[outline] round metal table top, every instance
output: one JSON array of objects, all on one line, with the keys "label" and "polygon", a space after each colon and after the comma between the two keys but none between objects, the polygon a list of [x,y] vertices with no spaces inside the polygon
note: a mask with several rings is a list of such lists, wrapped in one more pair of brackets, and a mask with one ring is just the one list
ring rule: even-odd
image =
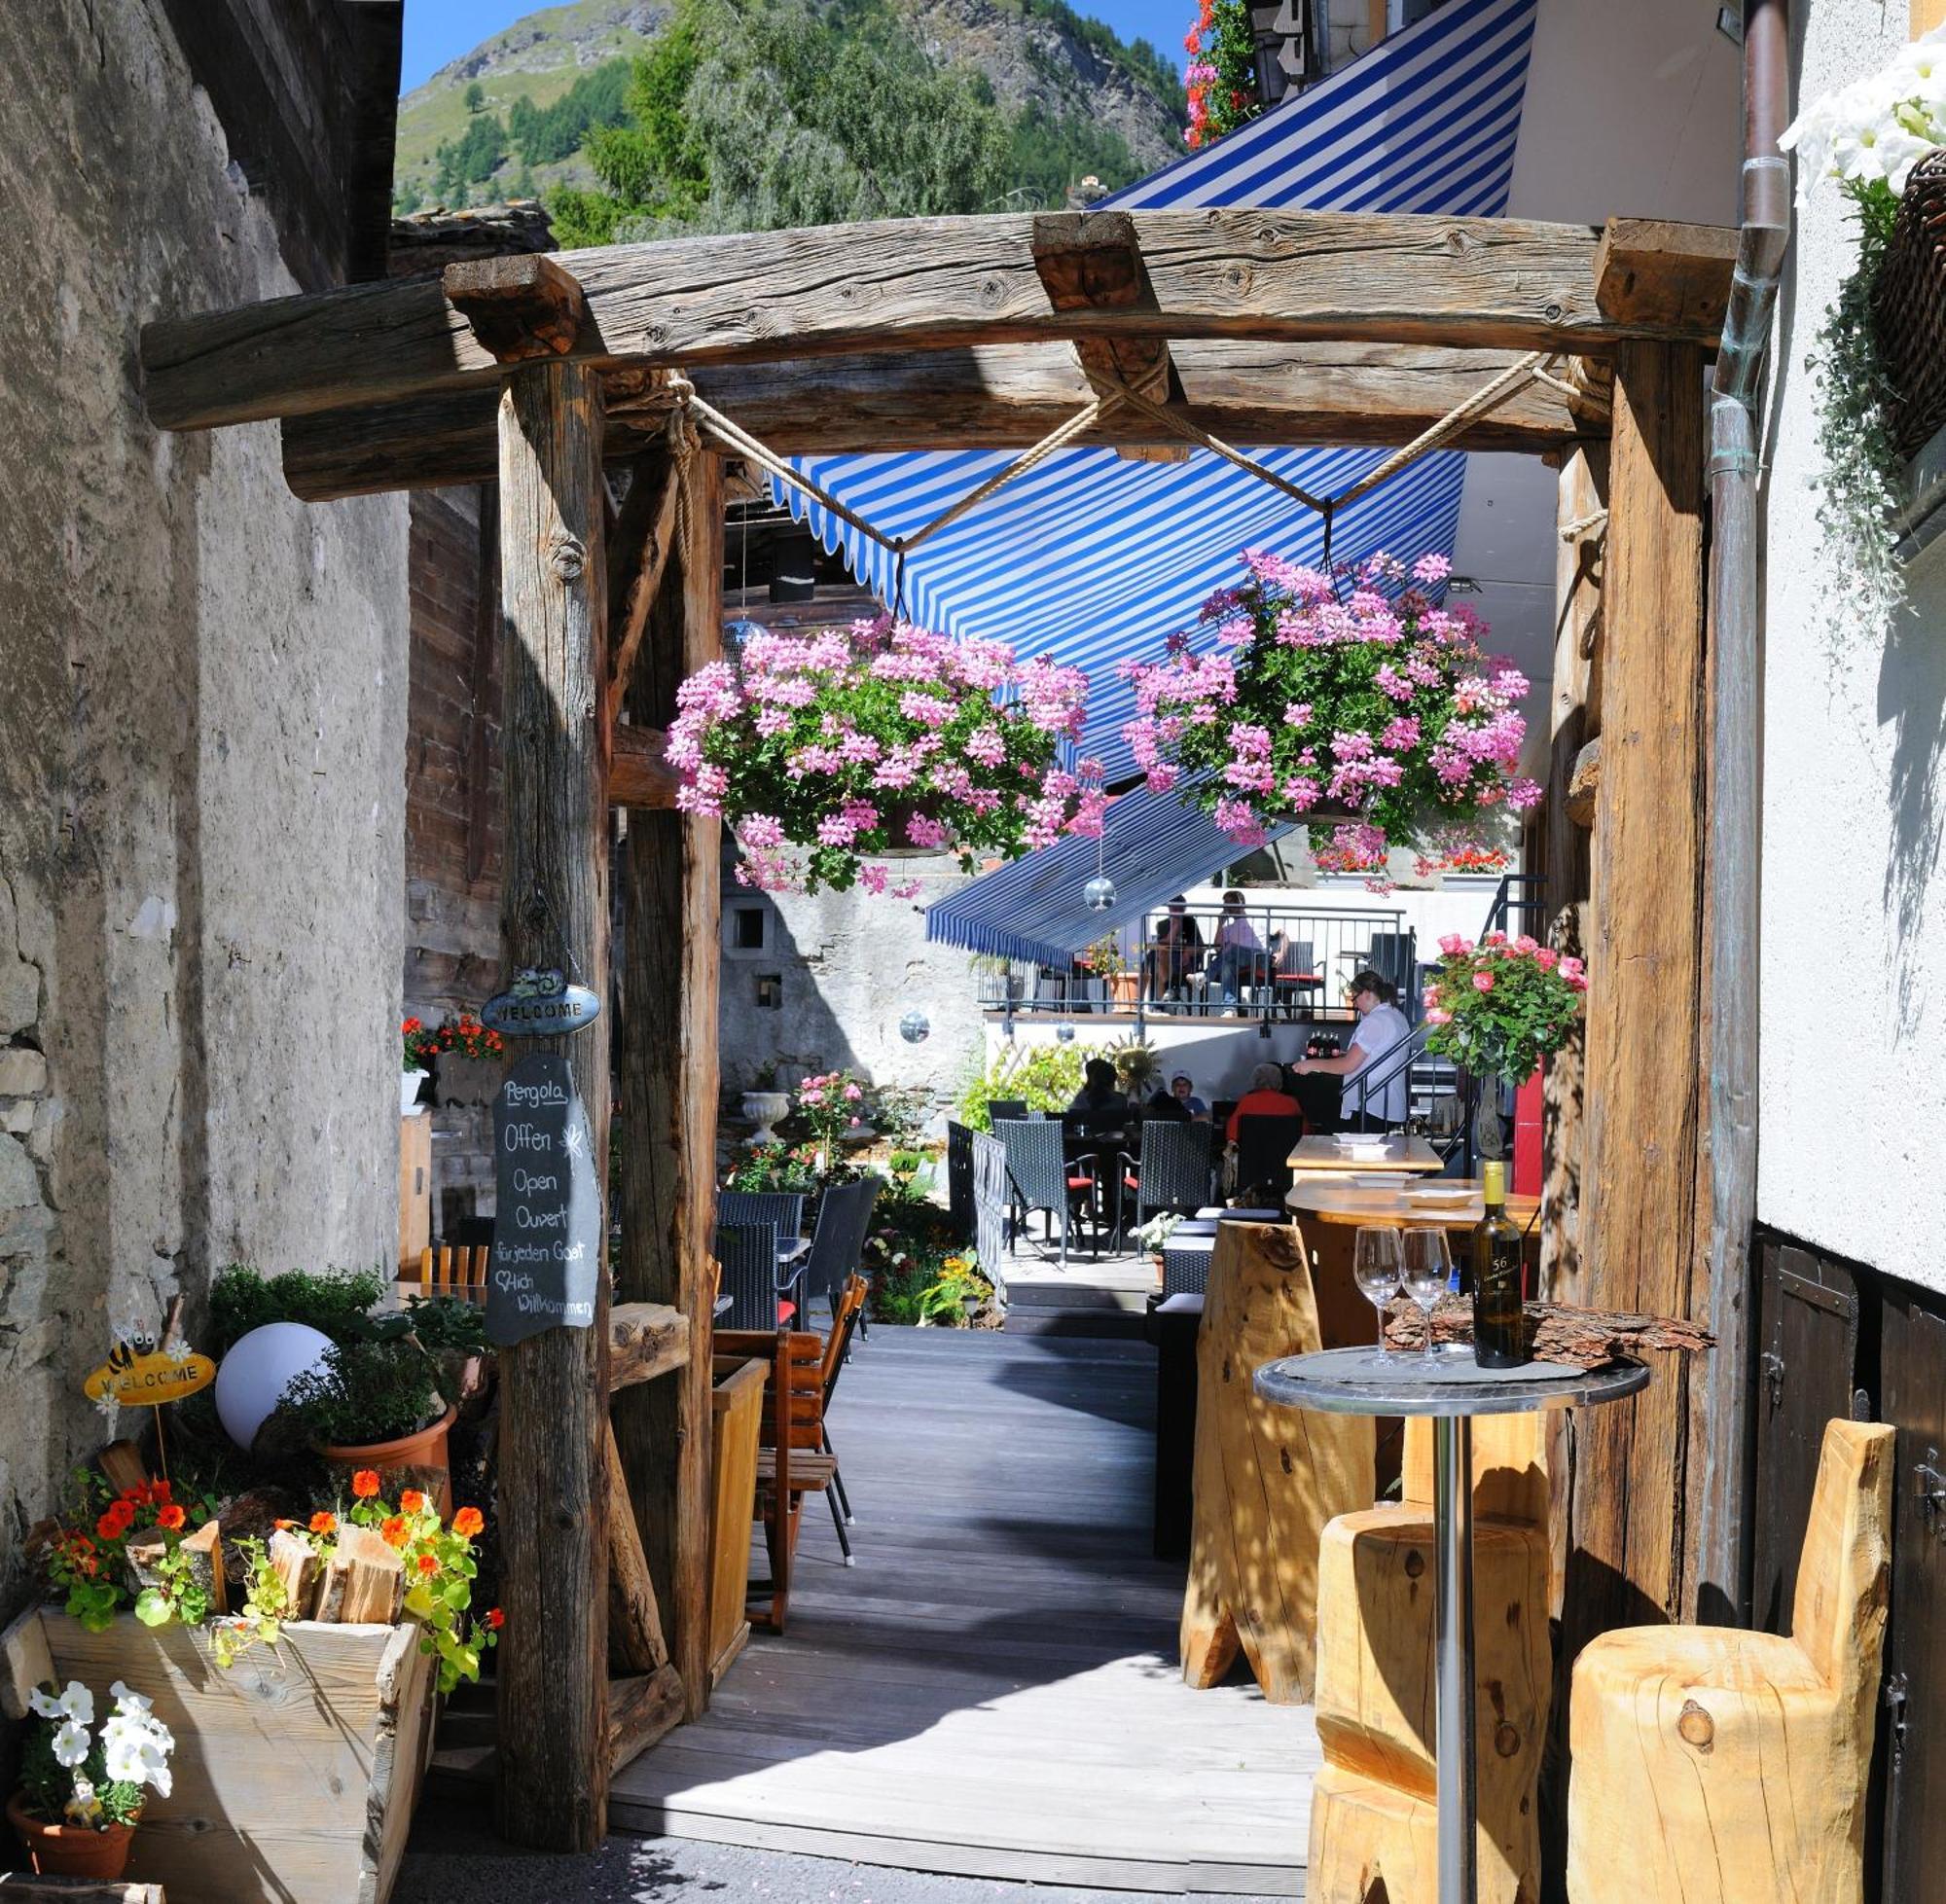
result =
[{"label": "round metal table top", "polygon": [[1541,1411],[1548,1408],[1605,1403],[1632,1395],[1647,1383],[1649,1369],[1630,1360],[1591,1371],[1533,1361],[1509,1370],[1481,1369],[1469,1345],[1444,1345],[1428,1359],[1416,1350],[1396,1351],[1383,1359],[1374,1347],[1340,1348],[1275,1360],[1256,1370],[1254,1390],[1268,1402],[1318,1412],[1365,1415],[1452,1417]]}]

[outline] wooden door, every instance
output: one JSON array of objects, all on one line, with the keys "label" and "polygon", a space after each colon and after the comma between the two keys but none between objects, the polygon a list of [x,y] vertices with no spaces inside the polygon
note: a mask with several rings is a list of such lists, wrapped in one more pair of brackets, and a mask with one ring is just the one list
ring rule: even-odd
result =
[{"label": "wooden door", "polygon": [[1878,1763],[1884,1793],[1881,1898],[1888,1904],[1931,1904],[1946,1870],[1946,1318],[1920,1305],[1913,1293],[1888,1284],[1882,1322],[1883,1409],[1880,1418],[1898,1427],[1892,1607],[1885,1665],[1885,1709]]},{"label": "wooden door", "polygon": [[1768,1239],[1763,1242],[1759,1293],[1754,1528],[1751,1625],[1779,1634],[1789,1631],[1798,1558],[1809,1516],[1824,1427],[1828,1419],[1852,1416],[1858,1340],[1858,1293],[1848,1269],[1790,1244]]}]

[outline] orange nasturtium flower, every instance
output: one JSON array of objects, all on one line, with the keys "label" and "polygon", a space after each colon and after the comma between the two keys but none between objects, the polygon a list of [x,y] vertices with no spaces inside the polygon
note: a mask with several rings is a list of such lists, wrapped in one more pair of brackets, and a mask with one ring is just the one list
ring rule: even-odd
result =
[{"label": "orange nasturtium flower", "polygon": [[157,1524],[164,1529],[173,1531],[182,1529],[186,1519],[185,1510],[181,1505],[167,1504],[160,1508],[157,1515]]},{"label": "orange nasturtium flower", "polygon": [[504,1625],[505,1615],[501,1608],[496,1606],[488,1611],[485,1616],[485,1622],[489,1630],[497,1631]]},{"label": "orange nasturtium flower", "polygon": [[379,1530],[383,1539],[389,1544],[395,1547],[403,1545],[407,1534],[407,1527],[403,1516],[394,1515],[385,1519],[381,1524]]},{"label": "orange nasturtium flower", "polygon": [[459,1509],[454,1516],[451,1526],[453,1533],[470,1538],[480,1533],[484,1526],[484,1518],[480,1510],[470,1505]]},{"label": "orange nasturtium flower", "polygon": [[377,1470],[362,1469],[355,1472],[352,1478],[352,1491],[355,1496],[361,1499],[371,1499],[379,1493],[380,1480]]},{"label": "orange nasturtium flower", "polygon": [[437,1570],[439,1563],[436,1556],[430,1553],[421,1553],[418,1557],[417,1563],[419,1571],[425,1574],[429,1574]]},{"label": "orange nasturtium flower", "polygon": [[402,1511],[408,1514],[416,1513],[422,1509],[425,1503],[425,1496],[422,1491],[412,1489],[405,1489],[400,1497],[400,1504]]},{"label": "orange nasturtium flower", "polygon": [[295,1522],[289,1519],[279,1518],[274,1521],[273,1526],[276,1530],[289,1530],[295,1527]]},{"label": "orange nasturtium flower", "polygon": [[327,1534],[336,1531],[338,1525],[337,1517],[329,1511],[321,1510],[311,1516],[308,1528],[312,1533]]}]

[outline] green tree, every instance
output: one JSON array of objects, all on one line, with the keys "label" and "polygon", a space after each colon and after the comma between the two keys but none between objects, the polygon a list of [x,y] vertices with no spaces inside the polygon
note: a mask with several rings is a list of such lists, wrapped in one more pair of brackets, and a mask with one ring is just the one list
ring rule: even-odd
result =
[{"label": "green tree", "polygon": [[486,97],[482,84],[476,80],[468,85],[463,94],[463,101],[466,111],[470,114],[478,114],[485,109]]},{"label": "green tree", "polygon": [[454,197],[467,186],[486,183],[508,156],[504,129],[496,115],[481,115],[470,120],[460,139],[441,144],[435,155],[437,169],[436,189],[444,197]]}]

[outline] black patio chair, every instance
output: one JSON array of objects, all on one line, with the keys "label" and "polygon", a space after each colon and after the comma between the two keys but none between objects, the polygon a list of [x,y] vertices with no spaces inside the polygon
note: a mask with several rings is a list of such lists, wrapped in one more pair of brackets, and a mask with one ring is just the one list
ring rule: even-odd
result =
[{"label": "black patio chair", "polygon": [[804,1194],[779,1192],[740,1192],[725,1190],[718,1193],[716,1217],[719,1224],[743,1225],[774,1222],[778,1234],[780,1286],[787,1286],[793,1278],[792,1269],[803,1257],[802,1238]]},{"label": "black patio chair", "polygon": [[722,1273],[719,1290],[733,1298],[729,1310],[718,1320],[720,1328],[775,1331],[786,1317],[777,1280],[777,1229],[774,1223],[719,1224],[716,1230],[714,1253]]},{"label": "black patio chair", "polygon": [[836,1315],[839,1297],[848,1277],[860,1270],[872,1210],[882,1184],[879,1178],[872,1176],[827,1188],[822,1199],[809,1252],[805,1257],[798,1290],[808,1315],[811,1303],[823,1296]]},{"label": "black patio chair", "polygon": [[1213,1236],[1182,1236],[1174,1234],[1162,1244],[1162,1293],[1164,1300],[1175,1295],[1205,1295],[1215,1240]]},{"label": "black patio chair", "polygon": [[1305,1132],[1305,1119],[1300,1115],[1246,1115],[1238,1120],[1236,1195],[1239,1200],[1261,1194],[1263,1202],[1280,1205],[1292,1180],[1288,1158]]},{"label": "black patio chair", "polygon": [[1180,1124],[1153,1118],[1142,1125],[1138,1157],[1123,1156],[1121,1189],[1135,1198],[1135,1223],[1138,1228],[1152,1212],[1172,1210],[1191,1213],[1208,1202],[1211,1189],[1211,1127],[1199,1123]]},{"label": "black patio chair", "polygon": [[1060,1220],[1059,1262],[1064,1269],[1067,1259],[1068,1232],[1075,1201],[1099,1189],[1099,1159],[1091,1154],[1070,1160],[1064,1157],[1063,1127],[1058,1119],[1000,1121],[993,1127],[1005,1149],[1010,1181],[1019,1210],[1025,1213],[1043,1211],[1050,1231],[1057,1216]]},{"label": "black patio chair", "polygon": [[990,1123],[994,1124],[1003,1121],[1021,1121],[1027,1119],[1027,1107],[1026,1100],[1002,1099],[991,1099],[988,1106]]}]

